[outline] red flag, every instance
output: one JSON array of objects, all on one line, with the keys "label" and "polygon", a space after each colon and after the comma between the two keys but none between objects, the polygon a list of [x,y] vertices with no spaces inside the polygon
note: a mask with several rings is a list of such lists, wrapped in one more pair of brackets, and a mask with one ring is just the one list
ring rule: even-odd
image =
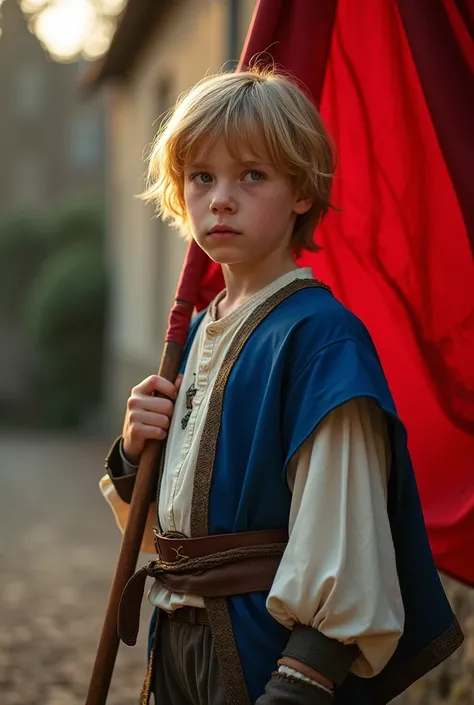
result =
[{"label": "red flag", "polygon": [[[472,0],[358,0],[259,0],[240,63],[245,66],[258,52],[267,51],[275,61],[305,83],[333,135],[339,156],[333,201],[343,212],[330,214],[315,234],[324,251],[317,255],[305,254],[300,263],[312,266],[316,276],[331,286],[335,294],[366,323],[376,344],[400,414],[407,427],[410,446],[432,548],[438,568],[474,586],[474,563],[471,559],[474,533],[474,208],[472,166],[474,162],[473,116],[474,112],[474,43],[472,33],[474,13]],[[208,270],[206,300],[222,285],[221,272],[213,265]]]}]

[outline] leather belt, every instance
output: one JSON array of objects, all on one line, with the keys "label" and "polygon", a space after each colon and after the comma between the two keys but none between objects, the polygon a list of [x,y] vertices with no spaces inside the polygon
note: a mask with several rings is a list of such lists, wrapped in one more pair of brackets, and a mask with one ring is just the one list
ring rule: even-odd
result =
[{"label": "leather belt", "polygon": [[178,534],[161,534],[156,527],[153,529],[155,549],[160,560],[164,563],[174,564],[184,559],[200,558],[213,554],[245,547],[276,543],[287,542],[288,538],[287,530],[266,530],[212,535],[196,538],[187,538]]},{"label": "leather belt", "polygon": [[225,597],[259,591],[267,591],[271,587],[288,539],[287,530],[269,530],[213,535],[191,539],[178,535],[163,535],[154,530],[158,559],[150,562],[134,574],[124,588],[119,606],[118,623],[118,635],[129,646],[135,645],[138,634],[141,603],[147,576],[153,577],[170,591],[182,594],[192,594],[203,597]]}]

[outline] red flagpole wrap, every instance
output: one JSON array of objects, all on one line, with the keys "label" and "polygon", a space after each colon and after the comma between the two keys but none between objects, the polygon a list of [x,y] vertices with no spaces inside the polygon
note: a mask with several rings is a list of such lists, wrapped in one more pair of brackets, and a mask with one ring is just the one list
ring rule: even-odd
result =
[{"label": "red flagpole wrap", "polygon": [[209,267],[210,261],[206,253],[199,247],[195,241],[190,240],[175,296],[175,301],[170,313],[165,341],[176,343],[184,347],[193,311],[197,305],[203,289],[203,280]]}]

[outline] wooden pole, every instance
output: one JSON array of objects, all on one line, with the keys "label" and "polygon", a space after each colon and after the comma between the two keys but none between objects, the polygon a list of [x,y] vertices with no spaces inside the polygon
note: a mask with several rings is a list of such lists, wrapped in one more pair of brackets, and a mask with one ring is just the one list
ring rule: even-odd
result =
[{"label": "wooden pole", "polygon": [[[131,503],[129,516],[122,543],[113,581],[88,691],[84,705],[105,705],[119,646],[119,639],[117,629],[117,617],[120,600],[124,587],[134,573],[143,537],[152,494],[156,483],[156,472],[163,446],[163,441],[148,441],[141,457]],[[172,342],[166,342],[158,374],[174,383],[178,373],[182,355],[182,345]]]}]

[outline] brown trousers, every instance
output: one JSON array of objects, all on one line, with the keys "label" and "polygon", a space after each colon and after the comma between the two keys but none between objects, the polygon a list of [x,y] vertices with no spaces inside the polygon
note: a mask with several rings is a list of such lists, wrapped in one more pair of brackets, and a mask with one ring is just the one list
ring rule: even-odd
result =
[{"label": "brown trousers", "polygon": [[175,621],[162,612],[154,651],[155,656],[154,669],[154,689],[156,705],[227,705],[222,676],[212,638],[210,627],[206,626]]}]

